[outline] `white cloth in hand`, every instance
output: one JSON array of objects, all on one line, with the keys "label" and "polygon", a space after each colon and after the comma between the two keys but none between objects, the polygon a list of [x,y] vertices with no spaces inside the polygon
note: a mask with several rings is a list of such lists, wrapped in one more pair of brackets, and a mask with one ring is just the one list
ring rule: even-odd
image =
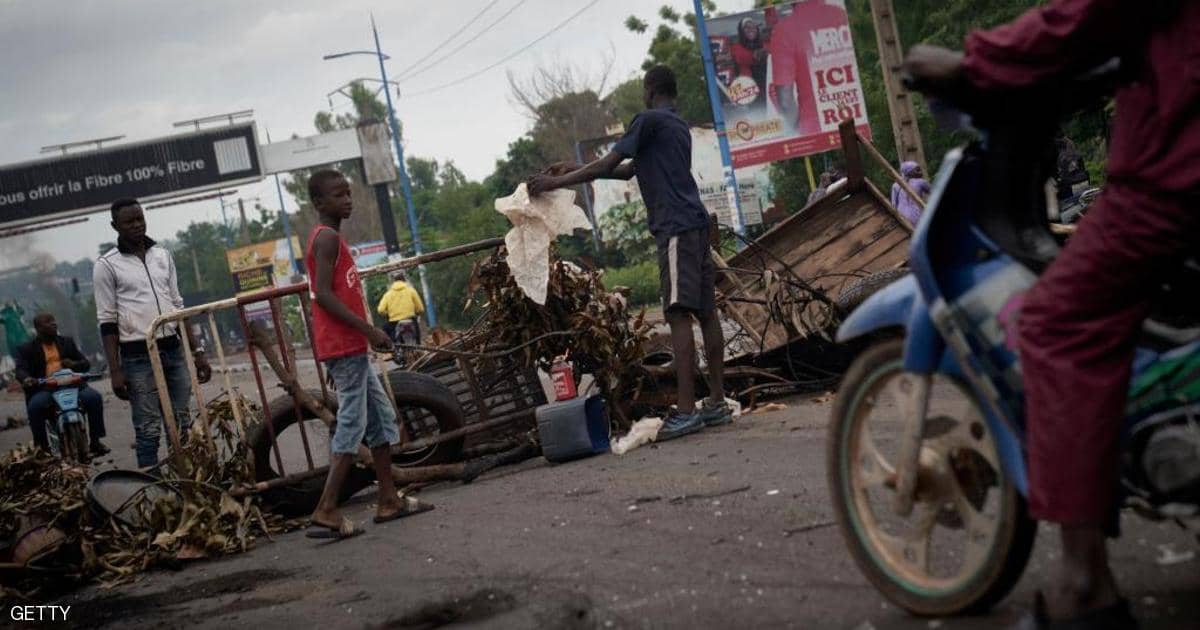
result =
[{"label": "white cloth in hand", "polygon": [[545,304],[549,275],[549,245],[557,236],[570,233],[575,229],[589,228],[590,224],[583,210],[574,203],[575,191],[561,189],[547,192],[533,198],[529,196],[525,183],[520,183],[513,195],[495,200],[495,209],[507,217],[514,226],[506,235],[505,242],[508,254],[507,263],[516,283],[530,299],[539,304]]}]

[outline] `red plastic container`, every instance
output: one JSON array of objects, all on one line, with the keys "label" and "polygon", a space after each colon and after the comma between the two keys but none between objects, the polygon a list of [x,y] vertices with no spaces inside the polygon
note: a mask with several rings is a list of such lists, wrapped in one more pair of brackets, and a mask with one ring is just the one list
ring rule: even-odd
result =
[{"label": "red plastic container", "polygon": [[554,363],[551,369],[551,376],[557,402],[576,398],[577,393],[572,366],[565,361],[560,359]]}]

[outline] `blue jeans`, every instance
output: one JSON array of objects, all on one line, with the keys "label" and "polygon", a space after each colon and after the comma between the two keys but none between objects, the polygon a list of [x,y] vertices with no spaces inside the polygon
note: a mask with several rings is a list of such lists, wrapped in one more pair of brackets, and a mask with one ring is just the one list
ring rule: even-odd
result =
[{"label": "blue jeans", "polygon": [[[121,356],[121,367],[126,377],[132,410],[132,416],[136,437],[136,450],[138,466],[144,468],[158,464],[158,450],[164,420],[149,355]],[[189,408],[190,394],[190,378],[181,346],[170,350],[160,351],[163,370],[176,423],[182,435],[191,427],[191,416]]]},{"label": "blue jeans", "polygon": [[372,449],[400,442],[394,407],[366,353],[327,361],[326,365],[337,391],[338,405],[335,432],[330,446],[333,454],[355,454],[359,444],[365,441],[367,446]]},{"label": "blue jeans", "polygon": [[[55,409],[52,392],[45,390],[34,393],[27,402],[27,413],[35,444],[45,449],[49,448],[47,438],[47,421],[52,419]],[[90,441],[95,441],[105,436],[105,429],[103,415],[103,401],[101,395],[96,391],[88,387],[82,387],[79,393],[79,404],[88,417],[88,430]]]}]

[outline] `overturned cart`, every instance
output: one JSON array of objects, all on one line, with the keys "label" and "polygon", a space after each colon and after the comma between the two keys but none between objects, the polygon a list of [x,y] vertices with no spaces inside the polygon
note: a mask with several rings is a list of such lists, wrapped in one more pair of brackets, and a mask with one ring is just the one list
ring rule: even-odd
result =
[{"label": "overturned cart", "polygon": [[[192,364],[188,364],[200,416],[190,438],[214,441],[214,431],[235,431],[239,447],[226,456],[249,458],[254,482],[230,489],[233,495],[259,494],[272,510],[288,515],[311,511],[318,499],[328,467],[329,442],[336,410],[336,396],[328,387],[326,373],[309,345],[293,343],[293,336],[311,338],[311,298],[305,284],[275,288],[186,309],[158,318],[150,328],[151,358],[163,406],[169,408],[161,362],[154,347],[156,331],[174,322],[203,319],[213,341],[214,378],[222,390],[212,398],[225,397],[238,403],[222,406],[224,417],[214,418]],[[395,369],[385,356],[373,355],[377,370],[396,409],[402,441],[393,448],[393,476],[401,484],[442,479],[469,480],[490,467],[530,457],[537,449],[520,436],[534,424],[534,410],[547,402],[536,369],[525,367],[514,353],[497,352],[486,355],[455,350],[453,342],[435,354],[429,354],[413,363],[410,369]],[[248,370],[253,373],[254,391],[249,398],[234,385],[232,374],[237,367],[222,345],[216,314],[233,310],[247,343]],[[491,239],[362,270],[362,278],[497,248],[504,240]],[[355,466],[344,487],[344,499],[367,486],[374,480],[365,446],[359,449],[366,466]],[[180,432],[169,421],[166,426],[172,450],[171,466],[186,471]],[[246,307],[257,304],[260,315],[251,318]],[[184,335],[184,352],[191,352]]]},{"label": "overturned cart", "polygon": [[912,228],[890,203],[889,196],[867,178],[863,155],[891,182],[896,182],[916,199],[916,194],[867,141],[858,136],[850,124],[841,127],[847,177],[829,187],[827,194],[779,223],[756,239],[744,241],[744,248],[724,261],[717,255],[719,293],[724,297],[723,313],[738,325],[727,352],[729,373],[735,379],[742,375],[739,394],[752,398],[756,392],[794,388],[824,389],[834,384],[847,365],[853,349],[839,348],[832,339],[839,321],[869,295],[903,275]]}]

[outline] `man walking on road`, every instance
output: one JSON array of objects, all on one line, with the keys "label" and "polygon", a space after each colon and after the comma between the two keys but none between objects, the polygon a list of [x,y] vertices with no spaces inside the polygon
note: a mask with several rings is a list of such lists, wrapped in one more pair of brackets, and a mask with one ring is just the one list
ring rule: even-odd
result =
[{"label": "man walking on road", "polygon": [[[675,74],[666,66],[656,66],[646,73],[643,83],[646,110],[634,118],[629,128],[608,155],[585,166],[560,164],[532,178],[528,184],[531,195],[601,179],[629,179],[636,175],[647,208],[649,228],[657,244],[662,299],[665,316],[670,327],[678,389],[677,407],[671,411],[657,437],[663,441],[732,421],[731,413],[724,401],[723,378],[724,337],[715,307],[715,267],[710,255],[708,215],[691,172],[691,138],[689,126],[673,108],[677,92]],[[707,358],[710,394],[700,409],[696,409],[694,388],[695,352],[693,318],[699,321]]]},{"label": "man walking on road", "polygon": [[[130,401],[136,437],[137,462],[141,469],[157,465],[163,416],[148,349],[146,335],[148,327],[157,317],[182,309],[184,305],[178,288],[176,270],[171,253],[147,236],[144,211],[136,199],[119,199],[111,205],[112,226],[118,235],[117,246],[99,258],[94,267],[94,291],[98,322],[110,371],[112,391],[119,398]],[[161,361],[176,424],[184,435],[191,424],[189,405],[191,391],[189,374],[185,362],[178,323],[171,323],[157,330],[157,348]],[[182,326],[192,349],[198,380],[204,384],[211,376],[211,370],[187,323]]]}]

